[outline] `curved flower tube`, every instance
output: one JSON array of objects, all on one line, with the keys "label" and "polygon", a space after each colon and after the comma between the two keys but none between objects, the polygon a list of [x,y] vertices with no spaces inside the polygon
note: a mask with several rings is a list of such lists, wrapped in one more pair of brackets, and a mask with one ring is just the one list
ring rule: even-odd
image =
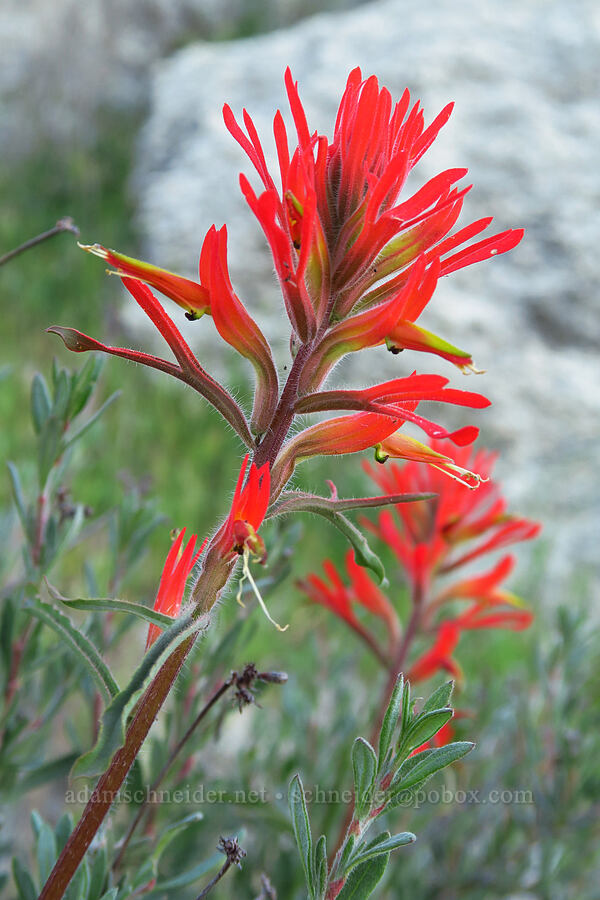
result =
[{"label": "curved flower tube", "polygon": [[[166,558],[153,610],[175,618],[179,615],[181,607],[186,582],[193,568],[198,561],[207,542],[203,543],[195,553],[197,535],[192,535],[182,552],[181,550],[186,530],[184,527],[179,533],[172,545]],[[146,650],[154,643],[161,633],[160,626],[150,623],[146,643]]]}]

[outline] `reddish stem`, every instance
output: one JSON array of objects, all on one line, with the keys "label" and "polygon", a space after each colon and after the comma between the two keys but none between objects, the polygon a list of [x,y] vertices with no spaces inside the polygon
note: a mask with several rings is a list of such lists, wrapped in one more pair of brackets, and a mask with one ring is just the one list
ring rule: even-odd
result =
[{"label": "reddish stem", "polygon": [[126,734],[125,742],[113,758],[108,769],[100,779],[86,806],[79,822],[70,836],[51,873],[40,895],[38,900],[60,900],[109,810],[180,670],[196,639],[195,634],[185,640],[168,658],[144,694]]}]

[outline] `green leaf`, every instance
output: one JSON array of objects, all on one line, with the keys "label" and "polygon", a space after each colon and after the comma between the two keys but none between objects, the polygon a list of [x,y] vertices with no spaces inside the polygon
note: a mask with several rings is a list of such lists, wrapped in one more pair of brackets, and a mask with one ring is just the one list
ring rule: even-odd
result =
[{"label": "green leaf", "polygon": [[120,395],[121,391],[119,390],[110,396],[102,405],[79,429],[72,433],[64,443],[64,448],[66,449],[72,446],[77,441],[94,425],[107,409]]},{"label": "green leaf", "polygon": [[57,847],[57,852],[60,854],[65,846],[70,835],[73,830],[73,819],[70,813],[64,813],[59,820],[55,829],[55,835]]},{"label": "green leaf", "polygon": [[44,823],[38,836],[36,848],[36,856],[40,883],[44,885],[57,859],[57,851],[54,831],[48,824]]},{"label": "green leaf", "polygon": [[374,891],[384,874],[389,860],[389,852],[378,855],[358,865],[351,870],[341,891],[337,896],[337,900],[366,900]]},{"label": "green leaf", "polygon": [[372,789],[377,769],[377,756],[373,748],[365,739],[358,737],[354,742],[352,749],[352,762],[354,778],[355,804],[355,813],[358,819],[362,820],[369,810],[372,802]]},{"label": "green leaf", "polygon": [[296,841],[301,857],[310,896],[314,897],[315,892],[312,859],[312,841],[310,827],[303,786],[300,776],[296,774],[290,784],[288,798]]},{"label": "green leaf", "polygon": [[413,833],[405,832],[390,836],[388,831],[378,837],[382,838],[378,843],[372,843],[352,859],[352,866],[357,865],[362,863],[381,854],[386,854],[398,848],[416,842],[416,837]]},{"label": "green leaf", "polygon": [[21,794],[38,787],[48,782],[67,776],[77,756],[74,752],[68,754],[44,763],[32,769],[21,768],[21,776],[15,788],[18,793]]},{"label": "green leaf", "polygon": [[348,519],[341,513],[336,511],[333,501],[313,495],[305,495],[299,503],[293,504],[287,501],[274,511],[270,515],[281,515],[296,511],[306,511],[322,516],[341,531],[354,548],[356,562],[360,565],[371,570],[380,584],[386,583],[385,571],[381,560],[370,547],[364,534]]},{"label": "green leaf", "polygon": [[52,606],[36,598],[29,598],[24,601],[23,608],[25,612],[42,621],[61,636],[84,664],[103,694],[109,698],[117,696],[119,692],[119,688],[108,667],[96,649],[86,636],[81,633],[70,621],[67,617]]},{"label": "green leaf", "polygon": [[91,854],[90,869],[90,885],[87,900],[99,900],[103,889],[105,886],[108,874],[108,860],[106,846],[102,844],[95,853]]},{"label": "green leaf", "polygon": [[204,819],[204,814],[199,811],[189,815],[167,827],[160,837],[152,854],[152,857],[158,865],[161,857],[171,843],[179,834],[190,826],[196,824]]},{"label": "green leaf", "polygon": [[438,687],[423,705],[421,712],[424,713],[448,707],[454,684],[452,680]]},{"label": "green leaf", "polygon": [[13,878],[17,889],[19,900],[37,900],[38,892],[29,871],[21,864],[19,860],[15,857],[12,862],[12,868]]},{"label": "green leaf", "polygon": [[405,680],[402,698],[402,711],[400,731],[400,739],[402,739],[409,726],[414,705],[414,701],[411,701],[410,683]]},{"label": "green leaf", "polygon": [[[409,789],[418,783],[430,777],[437,772],[461,758],[471,751],[475,745],[471,742],[456,742],[422,753],[423,758],[419,759],[421,753],[405,762],[399,770],[393,781],[394,788],[393,795]],[[407,769],[406,765],[414,759],[419,760]]]},{"label": "green leaf", "polygon": [[137,616],[148,622],[156,625],[162,629],[170,627],[173,623],[173,617],[155,611],[139,603],[113,598],[83,598],[69,599],[62,596],[58,590],[45,579],[46,586],[51,596],[68,608],[84,611],[114,611]]},{"label": "green leaf", "polygon": [[188,612],[173,620],[169,628],[164,630],[154,643],[143,656],[128,685],[114,697],[103,713],[97,742],[93,748],[78,759],[72,770],[72,777],[86,776],[91,777],[101,774],[108,766],[114,754],[124,742],[124,724],[130,709],[148,682],[158,671],[168,656],[183,642],[208,626],[208,616],[198,617],[195,608],[191,608]]},{"label": "green leaf", "polygon": [[37,372],[32,380],[31,397],[31,411],[34,428],[36,434],[40,434],[51,411],[51,403],[49,393],[44,378]]},{"label": "green leaf", "polygon": [[350,834],[343,844],[338,867],[339,872],[343,873],[347,870],[349,862],[355,848],[356,839],[354,834]]},{"label": "green leaf", "polygon": [[221,852],[217,852],[207,859],[190,870],[172,878],[158,883],[155,888],[143,895],[146,897],[164,897],[166,892],[170,891],[174,891],[187,886],[202,877],[213,869],[221,866],[223,862],[223,856]]},{"label": "green leaf", "polygon": [[382,724],[379,737],[378,758],[378,770],[381,771],[384,765],[390,747],[392,742],[393,736],[398,720],[404,686],[404,679],[401,672],[397,677]]},{"label": "green leaf", "polygon": [[321,834],[315,846],[315,853],[314,866],[316,889],[316,895],[320,898],[324,896],[326,886],[328,871],[328,864],[326,846],[326,836]]},{"label": "green leaf", "polygon": [[110,889],[104,894],[103,894],[100,900],[116,900],[118,893],[119,888],[114,887]]},{"label": "green leaf", "polygon": [[405,754],[414,748],[420,746],[430,740],[453,716],[453,710],[450,708],[435,710],[419,715],[407,731],[402,740],[401,746],[398,751],[400,755]]},{"label": "green leaf", "polygon": [[69,418],[72,420],[82,411],[90,397],[101,371],[103,367],[103,359],[98,355],[92,354],[86,361],[79,372],[73,376],[69,413]]},{"label": "green leaf", "polygon": [[12,462],[8,462],[7,466],[11,483],[13,498],[22,526],[26,535],[31,543],[33,541],[32,524],[30,516],[29,516],[26,503],[22,489],[20,478],[17,468]]}]

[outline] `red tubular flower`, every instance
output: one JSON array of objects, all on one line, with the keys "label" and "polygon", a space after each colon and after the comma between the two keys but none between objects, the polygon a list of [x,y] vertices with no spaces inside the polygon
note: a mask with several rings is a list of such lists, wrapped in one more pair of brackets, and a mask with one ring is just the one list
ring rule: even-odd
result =
[{"label": "red tubular flower", "polygon": [[270,494],[270,478],[269,463],[265,463],[259,470],[253,462],[250,467],[246,484],[244,484],[249,455],[244,458],[236,486],[229,515],[218,537],[218,543],[224,557],[231,557],[235,554],[242,554],[247,551],[264,563],[266,556],[265,544],[257,532],[263,521],[269,504]]},{"label": "red tubular flower", "polygon": [[376,637],[360,621],[354,613],[353,604],[358,603],[383,620],[387,630],[391,649],[395,646],[399,636],[399,624],[397,614],[385,596],[366,574],[365,570],[356,564],[353,551],[351,549],[346,556],[346,568],[351,582],[349,586],[344,583],[333,563],[327,559],[323,564],[323,568],[329,580],[329,584],[316,575],[312,574],[297,582],[298,587],[306,594],[311,601],[326,607],[343,620],[360,636],[380,660],[387,666],[387,658]]},{"label": "red tubular flower", "polygon": [[452,657],[460,639],[460,627],[453,622],[443,622],[439,627],[434,645],[417,659],[410,668],[407,676],[411,683],[425,680],[441,670],[448,672],[457,679],[462,679],[462,671],[459,665]]},{"label": "red tubular flower", "polygon": [[200,284],[166,270],[106,248],[97,243],[92,245],[78,244],[82,249],[103,259],[115,268],[115,273],[124,279],[131,278],[141,280],[172,300],[185,310],[187,318],[194,320],[199,318],[205,313],[210,312],[210,298],[208,290]]},{"label": "red tubular flower", "polygon": [[[206,540],[195,553],[197,535],[192,535],[181,554],[180,553],[186,529],[184,528],[179,534],[170,549],[165,562],[154,606],[154,610],[174,618],[178,616],[180,611],[186,582],[194,566],[197,562],[205,546]],[[156,625],[150,623],[146,643],[146,650],[154,643],[161,633],[161,629]]]},{"label": "red tubular flower", "polygon": [[243,111],[244,132],[227,105],[224,109],[225,124],[252,162],[264,187],[258,196],[243,176],[241,180],[242,193],[259,221],[270,245],[291,324],[301,343],[312,339],[318,331],[321,346],[317,352],[320,361],[311,386],[315,388],[338,357],[352,350],[385,342],[392,349],[410,348],[438,354],[462,368],[472,366],[471,356],[414,324],[433,293],[437,277],[511,249],[521,240],[522,230],[509,230],[463,247],[488,227],[492,219],[481,219],[453,233],[468,187],[457,187],[467,170],[453,168],[433,178],[410,198],[398,201],[408,175],[452,113],[450,103],[427,128],[418,102],[411,107],[408,90],[394,106],[390,94],[373,76],[363,81],[359,68],[351,72],[339,108],[332,140],[310,131],[295,82],[287,69],[285,83],[297,137],[297,146],[290,152],[287,130],[278,110],[273,126],[279,166],[280,189],[267,167],[264,151],[251,117]]}]

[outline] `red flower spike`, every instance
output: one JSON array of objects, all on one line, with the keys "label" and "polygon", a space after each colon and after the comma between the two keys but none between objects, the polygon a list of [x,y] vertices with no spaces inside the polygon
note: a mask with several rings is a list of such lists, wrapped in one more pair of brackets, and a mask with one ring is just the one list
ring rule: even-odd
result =
[{"label": "red flower spike", "polygon": [[124,255],[104,247],[99,244],[88,245],[78,244],[82,249],[95,255],[107,261],[117,271],[113,272],[124,279],[133,278],[144,282],[157,290],[175,302],[186,311],[186,316],[192,320],[198,319],[205,313],[210,313],[210,300],[208,291],[200,284],[171,272],[153,265]]},{"label": "red flower spike", "polygon": [[[186,582],[193,568],[197,562],[207,542],[205,540],[198,551],[194,552],[198,535],[192,535],[181,554],[180,553],[186,529],[184,528],[178,535],[170,549],[165,562],[154,607],[154,611],[176,618],[179,614]],[[156,625],[150,623],[146,643],[146,651],[156,641],[162,630]]]},{"label": "red flower spike", "polygon": [[264,542],[257,533],[263,521],[269,504],[271,483],[269,466],[266,462],[259,470],[253,462],[250,467],[246,484],[244,482],[249,457],[248,453],[244,458],[236,486],[229,515],[221,530],[218,540],[222,555],[227,558],[233,557],[235,553],[242,555],[246,550],[262,562],[267,558]]},{"label": "red flower spike", "polygon": [[[243,111],[244,131],[227,106],[223,112],[226,126],[248,156],[262,181],[263,192],[256,195],[245,178],[241,182],[243,193],[262,226],[271,247],[289,318],[301,344],[312,340],[318,330],[322,340],[320,357],[311,368],[311,379],[300,386],[304,392],[319,385],[332,366],[344,353],[386,342],[390,350],[411,349],[438,354],[461,368],[472,368],[472,356],[414,324],[434,292],[437,276],[511,249],[523,235],[518,229],[487,237],[468,247],[464,244],[487,229],[492,219],[482,219],[451,234],[469,187],[457,185],[467,170],[453,169],[438,174],[407,200],[398,200],[408,175],[451,115],[451,103],[427,127],[418,103],[412,106],[408,90],[394,106],[388,89],[380,87],[375,76],[363,80],[359,68],[351,71],[338,110],[333,137],[311,133],[296,85],[288,68],[284,79],[297,137],[296,147],[290,149],[286,128],[279,110],[272,122],[282,188],[277,187],[267,167],[265,155],[251,117]],[[418,258],[424,255],[425,277]],[[393,319],[382,332],[386,318]],[[354,310],[356,316],[344,322]]]}]

